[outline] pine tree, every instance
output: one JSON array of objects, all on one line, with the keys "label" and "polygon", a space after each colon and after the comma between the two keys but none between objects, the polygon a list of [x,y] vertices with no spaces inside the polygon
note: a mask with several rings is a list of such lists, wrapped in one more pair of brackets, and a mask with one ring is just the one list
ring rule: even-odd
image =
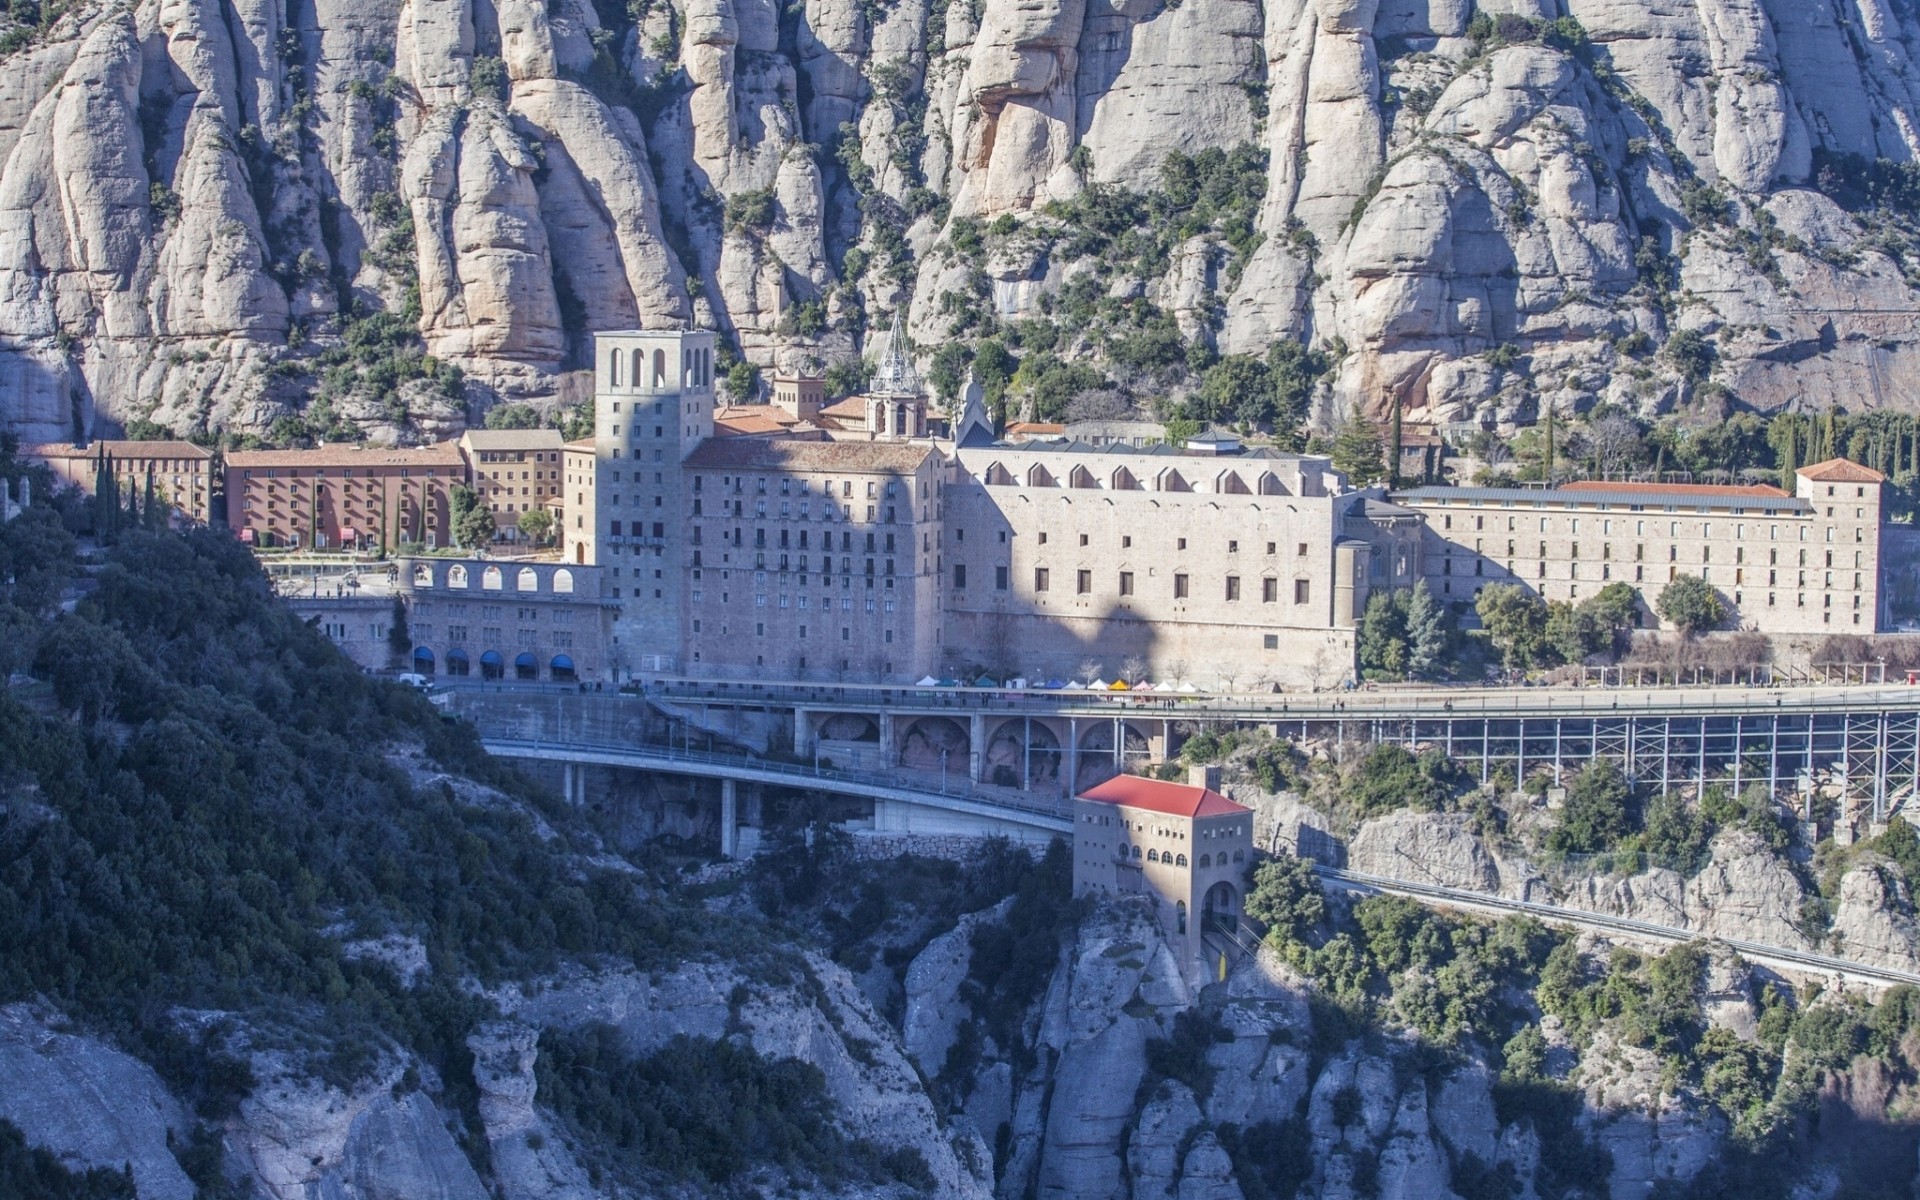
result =
[{"label": "pine tree", "polygon": [[155,477],[153,470],[150,466],[146,475],[144,496],[142,501],[145,527],[152,531],[160,531],[165,528],[166,522],[164,509],[158,500]]},{"label": "pine tree", "polygon": [[1396,398],[1393,403],[1391,418],[1391,456],[1387,472],[1387,479],[1389,488],[1399,488],[1401,481],[1400,471],[1403,449],[1402,424],[1403,416],[1401,402]]},{"label": "pine tree", "polygon": [[1449,640],[1442,610],[1424,580],[1415,585],[1407,603],[1406,618],[1406,631],[1409,648],[1408,659],[1409,674],[1415,678],[1430,678],[1444,658]]},{"label": "pine tree", "polygon": [[1355,484],[1362,485],[1381,479],[1384,473],[1381,438],[1378,428],[1366,418],[1357,403],[1336,432],[1330,454],[1334,468],[1342,472]]}]

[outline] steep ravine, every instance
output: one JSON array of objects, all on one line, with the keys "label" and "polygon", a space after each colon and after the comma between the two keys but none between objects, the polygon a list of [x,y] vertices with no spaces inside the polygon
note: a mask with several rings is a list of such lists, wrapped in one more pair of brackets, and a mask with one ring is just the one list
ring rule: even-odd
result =
[{"label": "steep ravine", "polygon": [[[442,435],[500,398],[575,399],[587,333],[616,327],[712,324],[754,363],[827,366],[875,350],[868,335],[904,307],[923,362],[947,340],[974,343],[1012,322],[1043,318],[1065,336],[1015,338],[1026,350],[1083,362],[1141,400],[1179,393],[1209,352],[1263,353],[1275,341],[1304,340],[1330,356],[1319,404],[1403,402],[1416,417],[1532,419],[1545,403],[1576,409],[1606,398],[1648,411],[1725,396],[1766,410],[1833,395],[1859,406],[1902,403],[1920,381],[1916,329],[1920,14],[1909,0],[1142,0],[890,0],[327,0],[282,4],[248,0],[80,0],[40,27],[0,17],[0,417],[29,440],[146,419],[177,430],[365,429],[390,438]],[[1165,156],[1239,149],[1256,155],[1221,200],[1240,219],[1138,222],[1112,200],[1162,190]],[[1706,334],[1711,360],[1657,353],[1680,328]]]}]

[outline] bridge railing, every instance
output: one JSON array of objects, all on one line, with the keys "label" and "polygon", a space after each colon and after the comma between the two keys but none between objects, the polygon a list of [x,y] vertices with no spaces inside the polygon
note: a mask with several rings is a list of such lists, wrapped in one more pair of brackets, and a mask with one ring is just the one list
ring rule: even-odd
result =
[{"label": "bridge railing", "polygon": [[904,794],[929,794],[1062,818],[1070,815],[1065,806],[1008,790],[979,787],[963,776],[939,780],[909,772],[865,772],[744,754],[696,750],[655,742],[598,742],[574,739],[561,740],[496,736],[482,728],[483,740],[498,752],[527,751],[537,756],[579,751],[653,760],[664,763],[697,764],[754,771],[792,779],[796,784],[808,781],[853,784]]}]

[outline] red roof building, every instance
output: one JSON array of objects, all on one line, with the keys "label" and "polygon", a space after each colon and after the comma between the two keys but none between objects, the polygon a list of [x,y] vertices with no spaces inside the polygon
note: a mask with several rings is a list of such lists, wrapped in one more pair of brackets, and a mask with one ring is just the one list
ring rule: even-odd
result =
[{"label": "red roof building", "polygon": [[1079,794],[1075,800],[1074,895],[1143,895],[1152,897],[1165,935],[1192,977],[1210,976],[1210,957],[1225,950],[1207,945],[1207,933],[1238,922],[1253,855],[1253,811],[1221,795],[1217,768],[1195,768],[1186,784],[1121,774]]},{"label": "red roof building", "polygon": [[1878,471],[1843,458],[1835,458],[1797,469],[1797,475],[1809,481],[1827,483],[1881,484],[1886,482],[1886,476]]}]

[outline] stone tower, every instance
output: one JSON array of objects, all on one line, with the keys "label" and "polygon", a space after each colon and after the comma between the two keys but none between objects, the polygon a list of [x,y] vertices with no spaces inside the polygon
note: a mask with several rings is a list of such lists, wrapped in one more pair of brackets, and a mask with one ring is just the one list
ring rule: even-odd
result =
[{"label": "stone tower", "polygon": [[602,332],[595,336],[595,519],[600,565],[606,568],[607,596],[619,606],[612,657],[619,676],[678,672],[686,598],[682,595],[690,547],[684,546],[682,463],[689,452],[713,433],[713,334],[704,331]]}]

